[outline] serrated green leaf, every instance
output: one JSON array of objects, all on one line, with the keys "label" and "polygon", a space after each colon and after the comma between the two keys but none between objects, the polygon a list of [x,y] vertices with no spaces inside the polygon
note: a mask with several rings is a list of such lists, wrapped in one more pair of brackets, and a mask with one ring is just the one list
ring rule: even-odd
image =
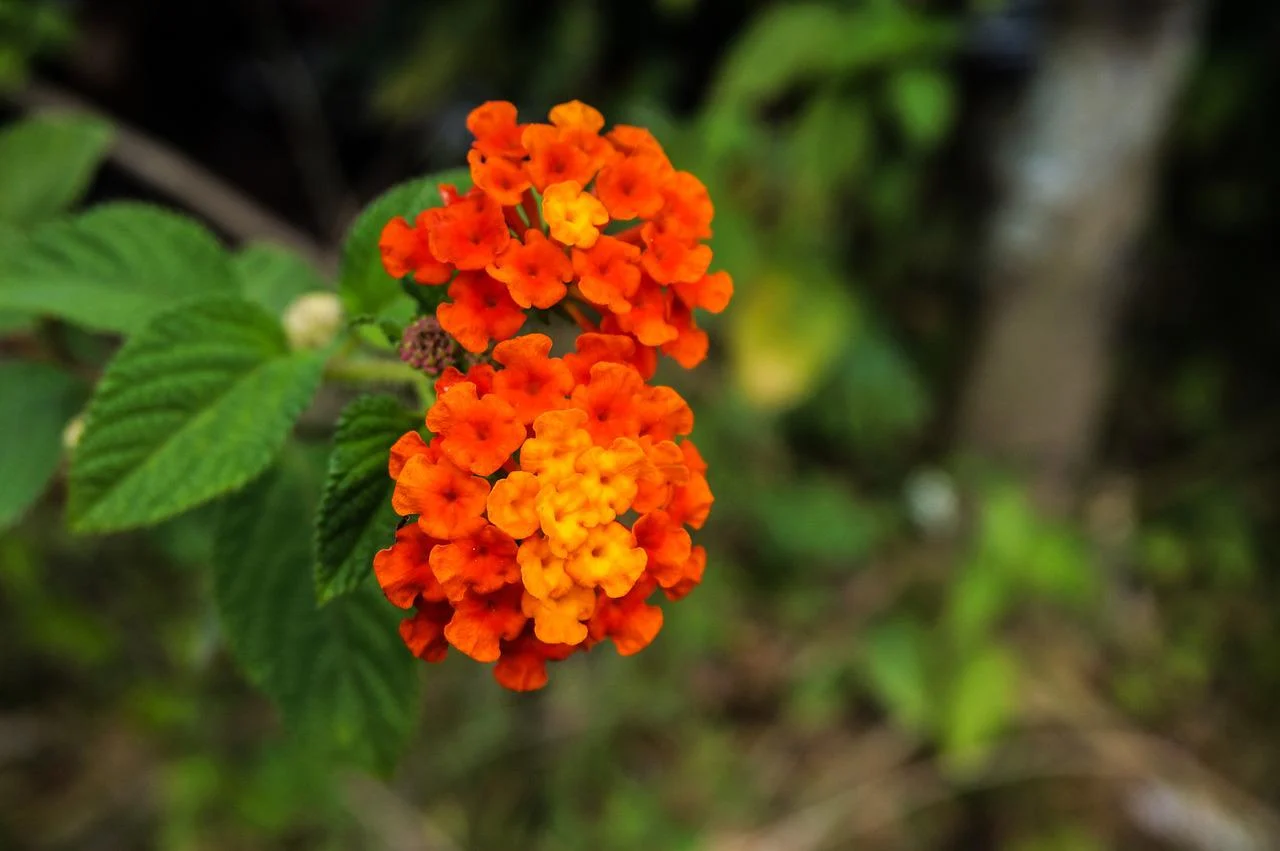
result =
[{"label": "serrated green leaf", "polygon": [[397,216],[403,216],[412,221],[421,210],[442,205],[438,187],[442,183],[454,184],[461,193],[467,191],[472,183],[468,169],[456,169],[405,182],[390,189],[369,204],[352,225],[344,244],[339,287],[339,291],[349,315],[367,314],[386,315],[389,311],[403,313],[406,305],[412,310],[412,303],[400,288],[399,282],[389,277],[382,266],[378,243],[382,231],[388,221]]},{"label": "serrated green leaf", "polygon": [[85,433],[73,459],[68,512],[75,530],[83,532],[111,531],[156,523],[246,484],[269,466],[318,387],[325,357],[321,352],[290,352],[279,322],[254,304],[224,296],[186,304],[158,316],[123,346],[106,370],[87,412]]},{"label": "serrated green leaf", "polygon": [[867,636],[865,655],[869,685],[897,720],[907,728],[914,731],[924,731],[930,724],[932,715],[931,710],[930,665],[928,637],[920,625],[905,619],[898,619],[878,626]]},{"label": "serrated green leaf", "polygon": [[902,132],[908,142],[920,148],[932,148],[940,142],[951,127],[955,108],[953,87],[949,79],[939,71],[921,68],[909,68],[892,75],[888,85],[888,95]]},{"label": "serrated green leaf", "polygon": [[112,141],[112,131],[109,124],[99,119],[81,115],[51,115],[18,122],[0,131],[0,222],[28,227],[65,211],[81,197]]},{"label": "serrated green leaf", "polygon": [[329,285],[314,267],[298,254],[284,247],[266,243],[252,243],[232,257],[232,265],[244,296],[268,310],[272,315],[281,316],[293,300],[304,293],[329,289]]},{"label": "serrated green leaf", "polygon": [[30,505],[41,495],[57,468],[62,452],[62,436],[66,424],[79,411],[88,391],[81,381],[51,365],[25,362],[0,362],[0,471],[0,531],[15,523]]},{"label": "serrated green leaf", "polygon": [[207,295],[227,295],[238,292],[239,286],[228,257],[213,235],[193,220],[153,207],[132,203],[117,203],[100,206],[79,217],[43,224],[0,260],[0,309],[16,309],[55,316],[94,330],[130,333],[143,326],[155,314],[179,302]]},{"label": "serrated green leaf", "polygon": [[215,597],[228,646],[250,680],[265,691],[279,705],[290,728],[318,746],[359,763],[384,770],[392,767],[414,725],[419,695],[416,661],[400,641],[396,625],[399,615],[371,582],[320,610],[316,604],[312,579],[311,515],[319,480],[293,453],[286,453],[280,464],[223,506],[215,550]]},{"label": "serrated green leaf", "polygon": [[394,483],[387,473],[388,450],[400,436],[422,425],[422,418],[407,410],[401,402],[391,396],[370,396],[354,400],[343,412],[338,422],[323,498],[315,520],[317,556],[315,582],[317,598],[322,604],[356,589],[370,574],[373,554],[393,541],[397,518],[389,502]]}]

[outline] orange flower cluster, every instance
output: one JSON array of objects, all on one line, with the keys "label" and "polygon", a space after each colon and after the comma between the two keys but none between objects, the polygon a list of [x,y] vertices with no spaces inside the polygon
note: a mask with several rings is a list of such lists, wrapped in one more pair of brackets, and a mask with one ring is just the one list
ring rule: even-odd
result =
[{"label": "orange flower cluster", "polygon": [[448,299],[436,309],[439,322],[468,352],[477,353],[520,332],[530,310],[564,309],[584,330],[631,337],[637,345],[636,364],[646,379],[652,375],[659,350],[689,369],[705,359],[709,341],[694,319],[695,308],[720,313],[730,300],[734,286],[727,272],[708,272],[713,252],[703,241],[710,236],[713,206],[704,185],[690,173],[676,170],[655,138],[643,128],[619,124],[603,136],[604,117],[596,110],[575,100],[551,109],[548,124],[519,124],[513,104],[489,101],[471,112],[466,123],[475,138],[468,160],[474,185],[466,194],[442,184],[443,206],[422,211],[413,222],[398,217],[387,224],[379,243],[388,274],[426,285],[447,285]]},{"label": "orange flower cluster", "polygon": [[645,602],[659,587],[673,600],[684,596],[700,581],[707,557],[703,548],[693,546],[688,529],[701,528],[714,500],[705,478],[706,467],[691,440],[675,441],[692,430],[693,413],[672,388],[648,385],[633,364],[636,345],[626,336],[585,333],[578,338],[576,353],[551,358],[551,339],[535,333],[499,343],[492,353],[497,366],[481,363],[464,374],[452,366],[436,383],[438,398],[425,417],[433,437],[428,444],[417,431],[407,433],[392,447],[389,471],[396,481],[392,504],[399,514],[418,518],[398,531],[395,544],[375,556],[374,573],[390,601],[403,608],[416,607],[416,613],[402,623],[401,634],[413,653],[428,661],[442,660],[449,645],[481,662],[496,662],[495,677],[515,691],[541,688],[547,681],[546,665],[609,637],[624,656],[650,644],[663,622],[662,610]]},{"label": "orange flower cluster", "polygon": [[[659,590],[675,601],[701,582],[706,550],[693,545],[689,530],[701,528],[713,502],[704,462],[690,440],[694,413],[674,389],[650,384],[659,351],[690,368],[706,357],[707,336],[693,321],[693,309],[723,310],[733,291],[726,272],[708,273],[711,202],[697,178],[673,168],[656,140],[644,129],[619,125],[602,136],[603,117],[577,101],[553,108],[549,124],[517,124],[515,107],[498,101],[481,105],[467,119],[476,141],[468,158],[475,186],[466,195],[442,185],[443,206],[387,223],[379,246],[389,275],[449,288],[436,313],[441,327],[476,358],[466,373],[450,365],[435,383],[437,398],[425,416],[431,440],[407,432],[390,450],[394,509],[416,521],[401,525],[393,545],[375,555],[374,572],[389,601],[414,613],[401,623],[401,636],[414,654],[431,663],[443,659],[450,646],[481,662],[494,662],[500,684],[519,691],[541,688],[547,681],[546,665],[610,638],[623,656],[636,653],[651,642],[663,624],[662,610],[647,601]],[[580,326],[574,352],[554,358],[551,338],[541,334],[517,335],[531,310],[564,312]]]}]

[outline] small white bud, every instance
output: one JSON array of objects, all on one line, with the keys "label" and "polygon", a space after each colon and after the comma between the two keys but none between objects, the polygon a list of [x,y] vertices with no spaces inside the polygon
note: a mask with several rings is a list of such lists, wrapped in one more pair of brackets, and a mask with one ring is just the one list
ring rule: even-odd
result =
[{"label": "small white bud", "polygon": [[65,427],[62,434],[62,445],[67,453],[73,452],[81,440],[85,427],[84,417],[79,415],[69,421]]},{"label": "small white bud", "polygon": [[915,472],[908,479],[905,486],[905,494],[909,516],[926,535],[942,538],[955,532],[959,522],[959,497],[954,481],[946,472],[934,469],[923,469]]},{"label": "small white bud", "polygon": [[297,297],[286,309],[283,315],[282,323],[292,349],[321,349],[333,341],[341,328],[343,320],[342,305],[337,295],[327,292],[310,292]]}]

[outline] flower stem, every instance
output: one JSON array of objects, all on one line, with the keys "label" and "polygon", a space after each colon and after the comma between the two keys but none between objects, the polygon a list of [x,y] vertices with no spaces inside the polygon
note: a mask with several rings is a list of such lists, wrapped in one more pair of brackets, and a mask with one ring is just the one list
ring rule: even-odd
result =
[{"label": "flower stem", "polygon": [[435,394],[433,384],[425,375],[402,362],[375,358],[337,356],[326,364],[324,374],[325,379],[336,382],[361,385],[380,384],[391,384],[406,385],[413,388],[424,409],[434,403]]},{"label": "flower stem", "polygon": [[534,198],[533,191],[530,189],[525,191],[522,201],[522,207],[531,229],[542,230],[542,224],[539,213],[537,200]]}]

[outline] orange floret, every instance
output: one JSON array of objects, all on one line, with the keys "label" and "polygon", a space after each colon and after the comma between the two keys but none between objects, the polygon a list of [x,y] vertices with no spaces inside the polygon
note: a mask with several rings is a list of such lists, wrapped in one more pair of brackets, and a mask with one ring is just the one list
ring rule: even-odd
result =
[{"label": "orange floret", "polygon": [[488,517],[492,523],[515,539],[527,538],[538,530],[539,524],[535,503],[536,496],[542,486],[537,477],[530,473],[516,470],[494,484],[488,498]]},{"label": "orange floret", "polygon": [[455,464],[478,475],[487,476],[497,471],[524,442],[526,431],[516,418],[515,411],[509,403],[495,394],[478,397],[476,386],[468,381],[454,385],[441,395],[427,413],[427,427],[440,436],[440,451]]},{"label": "orange floret", "polygon": [[418,525],[430,537],[446,540],[464,536],[480,528],[484,523],[482,516],[490,486],[484,479],[469,474],[444,458],[432,464],[423,454],[409,459],[398,477],[392,498],[393,509],[400,515],[418,515]]},{"label": "orange floret", "polygon": [[517,123],[517,109],[512,103],[501,101],[489,101],[472,110],[467,119],[466,126],[475,138],[474,147],[486,156],[501,157],[519,160],[526,155],[521,141],[524,127]]},{"label": "orange floret", "polygon": [[674,486],[688,484],[690,472],[685,462],[685,457],[679,446],[670,440],[654,441],[650,438],[642,438],[649,464],[645,472],[639,477],[637,494],[631,507],[638,513],[644,514],[665,506],[670,501]]},{"label": "orange floret", "polygon": [[579,486],[596,506],[600,516],[599,522],[607,522],[630,508],[638,489],[638,480],[645,472],[648,466],[648,460],[643,449],[636,441],[629,438],[619,437],[608,448],[593,446],[583,452],[575,461],[575,471],[581,475]]},{"label": "orange floret", "polygon": [[527,425],[543,412],[564,407],[567,396],[574,386],[573,378],[568,368],[561,359],[547,357],[552,345],[551,338],[541,334],[529,334],[498,344],[494,349],[493,358],[505,367],[494,378],[494,392],[512,405],[520,422]]},{"label": "orange floret", "polygon": [[603,129],[605,122],[603,115],[596,109],[578,100],[573,100],[559,105],[552,108],[549,113],[549,119],[554,126],[567,130],[578,130],[594,134]]},{"label": "orange floret", "polygon": [[552,107],[549,116],[550,121],[563,135],[587,155],[592,167],[593,172],[605,163],[614,153],[613,146],[598,134],[604,125],[604,117],[599,111],[579,101],[575,100]]},{"label": "orange floret", "polygon": [[431,570],[450,600],[457,602],[468,592],[488,594],[519,580],[519,567],[516,561],[516,543],[511,537],[494,525],[485,525],[472,534],[431,550],[429,562]]},{"label": "orange floret", "polygon": [[392,277],[401,278],[412,273],[415,281],[424,284],[439,284],[448,281],[454,272],[452,267],[436,259],[431,252],[425,225],[427,218],[425,212],[417,217],[417,226],[411,225],[404,217],[395,217],[386,224],[379,239],[379,249],[384,269]]},{"label": "orange floret", "polygon": [[705,570],[707,559],[707,553],[705,548],[701,546],[694,546],[689,557],[681,568],[681,575],[678,581],[663,589],[668,599],[675,601],[687,596],[702,580]]},{"label": "orange floret", "polygon": [[467,158],[473,182],[486,194],[503,206],[512,206],[520,204],[524,191],[531,186],[531,181],[522,165],[507,158],[493,155],[487,156],[479,149],[474,149],[468,153]]},{"label": "orange floret", "polygon": [[591,530],[602,522],[602,510],[582,486],[582,475],[574,474],[541,489],[536,497],[535,504],[542,532],[546,535],[550,549],[556,556],[565,557],[582,545],[587,539]]},{"label": "orange floret", "polygon": [[448,294],[453,301],[440,304],[437,310],[437,317],[442,328],[457,340],[468,352],[482,353],[493,339],[504,340],[514,336],[524,324],[526,315],[511,298],[505,284],[480,271],[460,273],[449,287]]},{"label": "orange floret", "polygon": [[[637,343],[634,354],[629,362],[640,374],[646,380],[651,379],[656,371],[657,361],[657,350],[653,347],[641,344]],[[620,324],[618,315],[608,314],[603,316],[597,330],[602,334],[626,336],[634,339]]]},{"label": "orange floret", "polygon": [[678,171],[664,184],[663,191],[665,202],[660,217],[664,230],[691,240],[705,239],[711,236],[711,222],[715,211],[705,185],[695,176],[688,172]]},{"label": "orange floret", "polygon": [[692,441],[686,440],[680,445],[690,471],[690,477],[687,483],[674,488],[671,499],[666,508],[673,521],[697,529],[703,527],[715,499],[705,477],[706,466]]},{"label": "orange floret", "polygon": [[677,436],[687,435],[692,431],[694,423],[693,413],[687,402],[672,388],[664,386],[646,387],[642,402],[639,405],[640,430],[638,434],[656,441],[672,440]]},{"label": "orange floret", "polygon": [[665,153],[661,145],[648,129],[630,125],[616,124],[606,136],[616,150],[624,154],[643,154],[665,158]]},{"label": "orange floret", "polygon": [[534,437],[526,440],[520,451],[520,469],[536,474],[542,484],[551,484],[573,474],[575,461],[581,452],[592,445],[591,434],[585,430],[587,415],[584,411],[575,408],[566,410],[552,411],[539,415],[533,422]]},{"label": "orange floret", "polygon": [[520,607],[523,591],[517,583],[492,594],[480,595],[469,593],[456,603],[453,616],[443,631],[449,643],[463,653],[480,662],[492,662],[499,658],[501,640],[514,640],[521,632],[527,620]]},{"label": "orange floret", "polygon": [[644,384],[639,373],[632,367],[614,363],[598,363],[591,367],[589,382],[574,389],[571,399],[573,405],[586,412],[587,417],[583,425],[597,444],[606,445],[618,437],[632,436],[639,433],[640,419],[636,401],[642,397]]},{"label": "orange floret", "polygon": [[476,385],[478,395],[482,396],[491,393],[496,371],[492,364],[480,363],[473,366],[465,373],[452,366],[446,368],[435,382],[434,387],[437,396],[441,395],[455,384],[468,381]]},{"label": "orange floret", "polygon": [[633,364],[636,350],[635,341],[629,336],[598,333],[583,333],[575,340],[576,352],[565,356],[564,361],[577,384],[586,384],[590,379],[590,370],[596,363],[607,362],[623,364]]},{"label": "orange floret", "polygon": [[475,191],[445,207],[428,210],[424,220],[429,236],[430,251],[438,261],[452,264],[461,270],[480,270],[491,264],[510,241],[510,233],[501,208],[496,201],[480,191]]},{"label": "orange floret", "polygon": [[670,167],[664,158],[641,154],[620,157],[604,166],[596,178],[596,192],[611,218],[618,220],[654,217],[664,205],[663,186],[670,173]]},{"label": "orange floret", "polygon": [[590,250],[574,249],[572,261],[573,270],[579,278],[578,285],[583,296],[595,305],[606,307],[613,313],[625,313],[631,309],[630,299],[635,293],[640,284],[641,272],[639,266],[640,249],[636,246],[609,236],[600,236]]},{"label": "orange floret", "polygon": [[575,134],[547,125],[533,124],[525,129],[522,141],[531,158],[526,167],[534,187],[540,192],[545,192],[552,185],[568,181],[584,185],[590,182],[598,165],[590,154],[575,143]]},{"label": "orange floret", "polygon": [[637,293],[631,300],[632,309],[615,317],[616,321],[621,329],[632,335],[643,345],[652,347],[660,346],[673,341],[679,336],[679,329],[670,322],[671,295],[669,291],[646,278]]},{"label": "orange floret", "polygon": [[609,597],[617,598],[627,594],[635,585],[645,568],[647,557],[645,551],[637,546],[631,531],[616,521],[591,528],[580,545],[566,558],[565,571],[579,585],[590,588],[600,587]]},{"label": "orange floret", "polygon": [[409,458],[418,455],[428,455],[428,460],[434,462],[437,456],[436,451],[429,447],[418,431],[410,431],[401,436],[391,447],[388,467],[390,476],[395,479],[399,476]]},{"label": "orange floret", "polygon": [[594,196],[583,192],[583,184],[573,180],[554,183],[546,188],[542,200],[542,214],[552,238],[567,246],[590,249],[600,237],[600,230],[610,219],[602,203]]},{"label": "orange floret", "polygon": [[517,556],[523,584],[527,592],[540,599],[548,599],[562,597],[574,587],[573,581],[564,570],[565,558],[552,552],[548,539],[541,535],[534,535],[521,543]]},{"label": "orange floret", "polygon": [[444,590],[432,572],[428,562],[432,548],[441,542],[427,535],[415,523],[403,527],[396,532],[394,544],[389,548],[381,550],[374,556],[373,565],[376,578],[387,599],[394,605],[403,609],[409,609],[420,595],[426,601],[442,601],[445,597]]},{"label": "orange floret", "polygon": [[576,645],[588,637],[588,630],[584,622],[593,614],[596,604],[596,595],[593,591],[574,585],[564,595],[554,598],[540,598],[526,592],[522,600],[522,612],[533,621],[535,637],[546,643]]},{"label": "orange floret", "polygon": [[596,610],[588,625],[590,639],[595,643],[606,638],[612,638],[619,654],[625,656],[633,655],[648,646],[656,636],[663,624],[663,614],[660,608],[649,605],[645,601],[653,589],[651,581],[640,583],[628,594],[618,600],[598,599]]},{"label": "orange floret", "polygon": [[656,510],[641,517],[634,525],[633,532],[637,543],[647,554],[647,573],[664,589],[675,586],[686,578],[685,567],[691,556],[692,541],[688,531],[674,521],[666,511]]},{"label": "orange floret", "polygon": [[640,259],[644,268],[655,281],[664,284],[698,281],[705,275],[712,258],[711,248],[677,230],[660,228],[656,222],[649,222],[642,227],[641,235],[645,248]]},{"label": "orange floret", "polygon": [[678,330],[675,339],[663,344],[660,349],[686,369],[692,369],[705,360],[709,349],[709,338],[705,331],[698,327],[690,310],[682,303],[678,301],[671,305],[669,322]]},{"label": "orange floret", "polygon": [[401,638],[412,653],[427,662],[433,663],[442,661],[447,654],[448,643],[444,636],[444,628],[453,615],[453,607],[446,602],[422,603],[413,616],[401,621],[399,631]]},{"label": "orange floret", "polygon": [[544,309],[551,307],[563,299],[568,291],[566,285],[574,276],[573,265],[561,246],[549,241],[541,230],[530,229],[525,232],[523,242],[514,239],[507,248],[487,270],[491,276],[505,283],[513,300],[523,308],[534,307]]},{"label": "orange floret", "polygon": [[528,691],[540,689],[546,685],[548,678],[546,666],[548,661],[560,661],[573,654],[578,648],[574,646],[561,644],[547,644],[538,640],[528,630],[512,642],[502,642],[500,658],[494,668],[495,679],[504,687],[516,691]]},{"label": "orange floret", "polygon": [[688,309],[701,308],[713,313],[720,313],[727,307],[734,290],[732,279],[728,273],[722,270],[708,274],[693,282],[677,282],[671,286],[680,300]]}]

